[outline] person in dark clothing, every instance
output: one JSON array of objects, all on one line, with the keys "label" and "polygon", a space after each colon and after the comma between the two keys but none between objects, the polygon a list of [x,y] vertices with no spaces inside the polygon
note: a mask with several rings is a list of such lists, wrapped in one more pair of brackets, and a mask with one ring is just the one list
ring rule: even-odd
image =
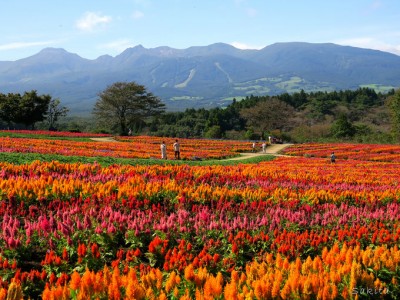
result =
[{"label": "person in dark clothing", "polygon": [[336,157],[334,153],[335,152],[332,152],[330,157],[331,159],[331,163],[335,163],[336,159]]},{"label": "person in dark clothing", "polygon": [[180,159],[180,145],[177,139],[176,139],[175,143],[173,145],[175,157],[175,159]]}]

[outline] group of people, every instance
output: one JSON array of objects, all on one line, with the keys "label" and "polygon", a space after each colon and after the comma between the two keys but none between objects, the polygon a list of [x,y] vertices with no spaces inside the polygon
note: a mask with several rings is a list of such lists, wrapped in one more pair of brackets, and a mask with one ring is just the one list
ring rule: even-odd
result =
[{"label": "group of people", "polygon": [[[176,139],[173,145],[175,159],[180,159],[180,145],[177,139]],[[160,146],[161,150],[161,159],[167,159],[167,149],[166,145],[164,141],[163,140]]]},{"label": "group of people", "polygon": [[[281,144],[283,143],[282,139],[271,136],[268,136],[268,143],[269,145],[276,144]],[[261,145],[262,151],[264,153],[266,153],[266,149],[267,145],[266,141],[263,141]],[[257,152],[256,147],[256,142],[253,142],[252,145],[252,152]]]},{"label": "group of people", "polygon": [[[261,146],[263,154],[264,153],[266,153],[266,149],[267,145],[265,141],[264,141]],[[253,142],[252,147],[252,152],[257,152],[256,148],[256,144],[257,143]]]}]

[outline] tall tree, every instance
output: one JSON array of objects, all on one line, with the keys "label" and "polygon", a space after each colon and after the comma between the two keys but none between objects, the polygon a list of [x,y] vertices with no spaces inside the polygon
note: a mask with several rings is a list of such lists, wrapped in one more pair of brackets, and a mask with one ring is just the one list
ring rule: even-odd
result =
[{"label": "tall tree", "polygon": [[341,114],[337,120],[333,123],[331,129],[331,133],[334,137],[338,138],[353,137],[356,132],[356,130],[352,123],[350,122],[345,114]]},{"label": "tall tree", "polygon": [[392,132],[394,136],[397,141],[400,141],[400,90],[399,88],[394,94],[388,98],[387,103],[390,113],[392,129]]},{"label": "tall tree", "polygon": [[9,93],[8,95],[2,94],[0,94],[0,119],[6,122],[9,128],[15,119],[15,115],[18,109],[18,107],[21,96],[20,94],[15,94]]},{"label": "tall tree", "polygon": [[49,104],[48,109],[47,116],[47,120],[49,127],[49,129],[55,129],[56,124],[59,118],[62,117],[66,116],[69,110],[67,107],[61,107],[60,104],[61,103],[59,99],[52,99]]},{"label": "tall tree", "polygon": [[280,100],[276,99],[272,99],[264,101],[258,103],[254,106],[249,108],[245,108],[240,111],[240,115],[245,119],[248,125],[252,127],[254,131],[260,133],[263,139],[264,137],[265,131],[281,130],[288,129],[293,126],[292,122],[294,118],[295,112],[294,108],[288,104]]},{"label": "tall tree", "polygon": [[93,112],[94,115],[98,121],[112,130],[116,130],[122,135],[127,135],[130,128],[140,127],[145,122],[148,117],[157,115],[161,113],[165,110],[165,106],[158,97],[147,91],[145,87],[134,82],[116,82],[99,94],[99,98],[94,107]]},{"label": "tall tree", "polygon": [[35,90],[29,92],[25,92],[22,96],[19,102],[18,109],[14,119],[16,123],[20,123],[32,128],[33,129],[36,122],[39,122],[45,120],[47,113],[48,107],[51,100],[51,95],[41,95],[39,96]]}]

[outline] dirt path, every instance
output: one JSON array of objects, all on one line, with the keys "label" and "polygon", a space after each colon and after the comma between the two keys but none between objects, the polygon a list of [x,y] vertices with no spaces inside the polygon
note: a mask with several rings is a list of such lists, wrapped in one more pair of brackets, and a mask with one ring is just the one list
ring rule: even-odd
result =
[{"label": "dirt path", "polygon": [[258,152],[240,153],[240,156],[232,158],[226,159],[224,160],[240,160],[257,156],[269,155],[278,156],[288,156],[286,155],[280,154],[280,150],[281,151],[287,147],[288,147],[294,144],[274,144],[267,146],[266,151],[264,154],[262,151]]},{"label": "dirt path", "polygon": [[112,137],[100,137],[98,138],[91,138],[91,140],[101,142],[119,142]]},{"label": "dirt path", "polygon": [[266,150],[266,154],[270,154],[281,155],[278,153],[284,149],[294,144],[292,144],[286,143],[288,144],[273,144],[269,146],[267,146]]}]

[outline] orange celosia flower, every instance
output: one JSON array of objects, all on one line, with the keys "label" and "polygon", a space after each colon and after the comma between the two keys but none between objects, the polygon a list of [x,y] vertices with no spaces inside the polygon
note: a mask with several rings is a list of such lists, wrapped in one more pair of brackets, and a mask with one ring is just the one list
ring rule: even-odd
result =
[{"label": "orange celosia flower", "polygon": [[137,279],[136,271],[132,268],[130,268],[128,273],[126,277],[125,284],[126,289],[125,294],[125,298],[126,300],[131,299],[136,299],[140,300],[145,298],[146,291],[145,290],[140,284]]},{"label": "orange celosia flower", "polygon": [[276,269],[274,276],[274,280],[272,288],[271,295],[273,297],[278,297],[280,290],[280,286],[282,282],[283,276],[282,278],[282,274],[279,269],[277,271]]},{"label": "orange celosia flower", "polygon": [[72,290],[76,290],[80,287],[80,283],[81,277],[79,273],[75,271],[74,271],[71,276],[71,280],[69,286]]},{"label": "orange celosia flower", "polygon": [[7,290],[4,288],[0,288],[0,300],[6,300],[7,294]]},{"label": "orange celosia flower", "polygon": [[48,284],[46,284],[45,288],[42,295],[42,300],[53,300],[54,298]]},{"label": "orange celosia flower", "polygon": [[176,275],[175,271],[172,271],[169,275],[169,276],[165,284],[165,289],[168,294],[175,286],[175,279]]},{"label": "orange celosia flower", "polygon": [[225,299],[229,299],[236,300],[238,299],[238,290],[236,284],[236,282],[232,281],[232,282],[227,284],[224,289],[224,295]]},{"label": "orange celosia flower", "polygon": [[222,285],[223,281],[222,274],[218,273],[219,274],[215,277],[211,275],[209,276],[204,284],[204,295],[205,299],[214,299],[222,294],[223,289]]},{"label": "orange celosia flower", "polygon": [[195,277],[193,265],[191,264],[190,264],[185,268],[184,273],[184,277],[189,281],[194,281]]},{"label": "orange celosia flower", "polygon": [[291,290],[289,282],[286,282],[284,286],[281,290],[280,295],[282,298],[283,299],[291,299],[289,298],[291,291]]},{"label": "orange celosia flower", "polygon": [[175,286],[173,293],[174,297],[176,297],[176,299],[179,295],[179,289],[176,287]]},{"label": "orange celosia flower", "polygon": [[113,270],[110,286],[109,284],[108,289],[108,298],[111,299],[119,300],[121,297],[120,287],[121,283],[120,273],[118,268],[116,266]]}]

